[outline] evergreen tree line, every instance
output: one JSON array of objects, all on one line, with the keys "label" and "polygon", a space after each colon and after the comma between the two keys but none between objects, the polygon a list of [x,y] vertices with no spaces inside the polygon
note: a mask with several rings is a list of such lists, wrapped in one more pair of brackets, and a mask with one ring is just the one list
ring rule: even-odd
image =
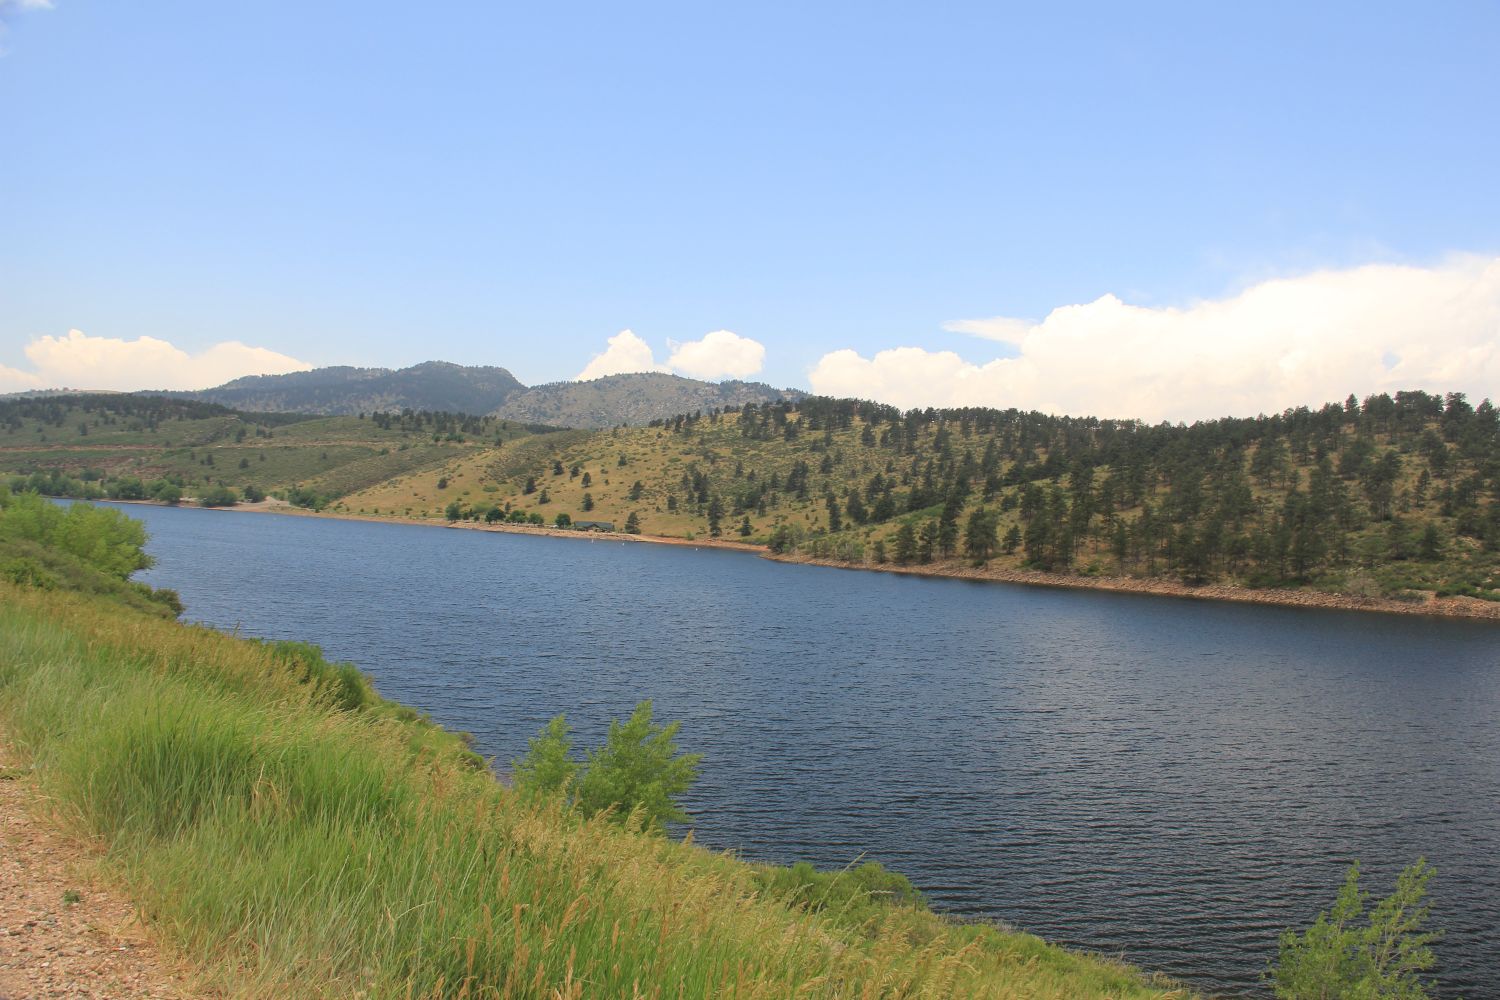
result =
[{"label": "evergreen tree line", "polygon": [[[1485,559],[1500,553],[1500,416],[1489,399],[1473,406],[1463,394],[1410,391],[1261,416],[1178,424],[1054,416],[1032,412],[978,408],[903,411],[871,402],[814,397],[684,415],[657,423],[664,430],[685,436],[735,413],[742,438],[795,443],[790,467],[765,473],[737,464],[731,478],[715,463],[688,466],[676,490],[717,535],[727,516],[765,516],[783,503],[818,504],[823,535],[895,523],[874,556],[905,564],[963,557],[979,562],[1017,551],[1028,566],[1051,571],[1107,566],[1119,572],[1174,575],[1193,583],[1234,577],[1258,584],[1308,581],[1330,571],[1411,560],[1433,562],[1457,554]],[[769,539],[782,552],[814,543],[786,526]]]}]

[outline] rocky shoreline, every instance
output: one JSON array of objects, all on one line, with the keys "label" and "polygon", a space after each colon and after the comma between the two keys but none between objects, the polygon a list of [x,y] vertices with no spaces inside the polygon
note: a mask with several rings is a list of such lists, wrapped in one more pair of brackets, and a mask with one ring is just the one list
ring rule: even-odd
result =
[{"label": "rocky shoreline", "polygon": [[1500,603],[1465,597],[1437,597],[1425,593],[1420,600],[1405,601],[1389,598],[1366,597],[1306,589],[1275,588],[1257,589],[1222,583],[1193,586],[1168,579],[1072,575],[992,567],[976,567],[958,560],[922,565],[867,564],[766,553],[766,559],[855,570],[868,570],[912,575],[1010,583],[1044,587],[1106,591],[1253,604],[1500,621]]}]

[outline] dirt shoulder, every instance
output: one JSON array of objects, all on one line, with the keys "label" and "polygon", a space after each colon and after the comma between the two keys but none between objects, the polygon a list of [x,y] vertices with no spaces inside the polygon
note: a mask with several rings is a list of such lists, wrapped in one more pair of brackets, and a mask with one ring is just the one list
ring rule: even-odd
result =
[{"label": "dirt shoulder", "polygon": [[125,898],[92,876],[97,855],[86,846],[62,835],[45,818],[45,804],[37,796],[30,773],[18,768],[16,758],[0,735],[0,1000],[32,1000],[42,998],[77,998],[81,1000],[178,1000],[206,995],[185,986],[186,976],[163,957]]}]

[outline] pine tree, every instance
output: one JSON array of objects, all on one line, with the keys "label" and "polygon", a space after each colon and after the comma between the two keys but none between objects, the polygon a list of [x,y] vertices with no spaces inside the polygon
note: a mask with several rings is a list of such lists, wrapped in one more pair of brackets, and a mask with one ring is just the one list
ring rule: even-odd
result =
[{"label": "pine tree", "polygon": [[721,523],[724,511],[722,502],[717,494],[713,494],[709,501],[707,512],[707,519],[711,537],[717,537],[721,536]]},{"label": "pine tree", "polygon": [[863,525],[869,520],[868,512],[857,490],[851,489],[848,494],[847,507],[848,515],[856,524]]},{"label": "pine tree", "polygon": [[895,537],[894,548],[894,560],[899,565],[908,565],[916,559],[918,550],[916,533],[910,522],[904,522],[898,529]]},{"label": "pine tree", "polygon": [[936,544],[938,554],[947,557],[953,555],[957,548],[959,537],[958,517],[962,506],[956,497],[950,497],[945,503],[937,525]]},{"label": "pine tree", "polygon": [[984,508],[980,507],[973,511],[967,523],[964,542],[966,554],[978,565],[985,563],[992,557],[995,548],[998,525],[997,519]]},{"label": "pine tree", "polygon": [[924,521],[918,535],[918,546],[917,551],[918,561],[924,564],[932,562],[938,535],[938,522],[934,519],[929,519]]}]

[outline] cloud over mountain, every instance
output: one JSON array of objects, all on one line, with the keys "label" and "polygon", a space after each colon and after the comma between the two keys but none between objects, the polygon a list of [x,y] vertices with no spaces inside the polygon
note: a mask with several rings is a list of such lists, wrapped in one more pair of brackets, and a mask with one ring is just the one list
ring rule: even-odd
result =
[{"label": "cloud over mountain", "polygon": [[146,336],[131,340],[90,336],[74,328],[64,336],[44,336],[33,340],[23,349],[31,370],[0,366],[0,392],[67,387],[123,390],[158,389],[198,390],[247,375],[278,374],[309,369],[312,365],[278,352],[233,341],[222,342],[193,355],[164,340]]},{"label": "cloud over mountain", "polygon": [[655,362],[652,347],[630,329],[625,329],[608,339],[606,351],[594,356],[576,377],[576,381],[585,381],[618,374],[649,372],[666,372],[668,368]]},{"label": "cloud over mountain", "polygon": [[1087,303],[1058,307],[1037,324],[1004,317],[950,322],[948,329],[1008,344],[1007,355],[976,364],[953,352],[906,346],[865,356],[850,348],[825,354],[810,372],[811,389],[820,394],[873,398],[902,407],[984,405],[1061,413],[1177,420],[1253,414],[1341,397],[1404,388],[1465,391],[1476,397],[1500,395],[1500,258],[1457,257],[1437,266],[1371,265],[1261,282],[1233,296],[1169,308],[1135,306],[1109,294]]},{"label": "cloud over mountain", "polygon": [[681,343],[668,342],[673,350],[668,361],[669,367],[680,374],[706,380],[729,378],[742,379],[757,373],[763,368],[766,351],[764,345],[750,338],[740,336],[728,330],[719,330],[707,334],[700,340]]},{"label": "cloud over mountain", "polygon": [[576,378],[585,381],[611,375],[648,372],[675,373],[698,379],[744,378],[759,372],[764,365],[765,349],[761,343],[726,330],[714,331],[695,341],[668,343],[670,354],[666,364],[657,364],[651,345],[627,328],[609,339],[605,351],[594,356]]}]

